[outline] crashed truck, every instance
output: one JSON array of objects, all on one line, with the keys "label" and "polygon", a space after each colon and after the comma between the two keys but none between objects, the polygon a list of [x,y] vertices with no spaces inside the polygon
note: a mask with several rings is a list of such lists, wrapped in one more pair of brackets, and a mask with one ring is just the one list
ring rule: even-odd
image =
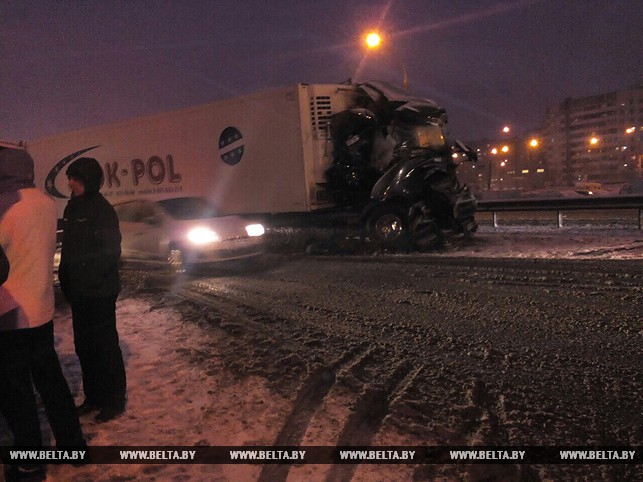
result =
[{"label": "crashed truck", "polygon": [[165,199],[189,196],[205,197],[217,207],[219,214],[262,216],[268,228],[276,223],[318,222],[345,220],[347,225],[359,226],[362,239],[382,247],[417,246],[434,243],[446,232],[470,234],[476,231],[476,201],[467,188],[459,183],[455,171],[461,159],[475,161],[475,154],[461,143],[448,137],[446,111],[431,100],[411,96],[404,91],[382,81],[357,84],[300,84],[179,110],[98,126],[26,142],[36,165],[36,184],[56,198],[60,217],[67,200],[66,165],[81,156],[95,157],[104,169],[105,179],[101,192],[112,204],[133,199]]}]

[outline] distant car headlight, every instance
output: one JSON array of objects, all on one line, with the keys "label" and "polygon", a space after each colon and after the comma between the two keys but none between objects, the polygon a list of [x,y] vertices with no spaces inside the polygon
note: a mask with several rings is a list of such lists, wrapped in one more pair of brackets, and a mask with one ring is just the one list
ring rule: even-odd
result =
[{"label": "distant car headlight", "polygon": [[247,225],[245,228],[247,233],[249,237],[253,237],[262,236],[265,232],[263,225],[259,224],[250,224],[252,225]]},{"label": "distant car headlight", "polygon": [[208,228],[202,227],[190,229],[187,236],[188,240],[193,243],[199,245],[211,243],[220,241],[221,239],[217,233],[212,230]]}]

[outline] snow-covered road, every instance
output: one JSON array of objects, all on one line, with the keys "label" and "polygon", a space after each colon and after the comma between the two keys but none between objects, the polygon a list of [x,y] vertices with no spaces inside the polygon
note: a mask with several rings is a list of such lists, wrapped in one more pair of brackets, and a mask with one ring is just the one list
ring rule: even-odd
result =
[{"label": "snow-covered road", "polygon": [[[92,445],[390,445],[471,444],[500,445],[641,444],[641,307],[643,303],[643,235],[637,231],[594,233],[553,230],[515,233],[496,231],[483,233],[467,243],[455,242],[439,253],[404,255],[326,256],[268,256],[259,271],[206,273],[177,280],[155,271],[124,270],[126,286],[118,305],[119,324],[129,377],[129,403],[125,416],[101,426],[86,418],[82,422]],[[321,480],[446,480],[493,478],[504,480],[624,480],[635,475],[629,466],[384,466],[117,465],[89,467],[50,466],[48,480]],[[74,392],[81,398],[78,366],[73,351],[69,311],[61,305],[56,320],[58,350]]]}]

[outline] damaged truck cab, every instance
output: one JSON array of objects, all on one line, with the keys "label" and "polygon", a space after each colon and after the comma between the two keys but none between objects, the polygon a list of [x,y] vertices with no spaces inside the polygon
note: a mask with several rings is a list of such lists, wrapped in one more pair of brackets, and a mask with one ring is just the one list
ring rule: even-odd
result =
[{"label": "damaged truck cab", "polygon": [[430,246],[440,243],[445,232],[472,234],[478,228],[475,220],[476,200],[466,186],[461,186],[456,175],[457,165],[454,158],[476,161],[476,154],[460,142],[450,140],[447,129],[446,111],[431,100],[412,97],[399,89],[383,82],[360,83],[355,107],[333,115],[330,122],[333,151],[333,163],[326,172],[327,188],[334,201],[340,205],[361,210],[362,237],[381,247],[407,247]]}]

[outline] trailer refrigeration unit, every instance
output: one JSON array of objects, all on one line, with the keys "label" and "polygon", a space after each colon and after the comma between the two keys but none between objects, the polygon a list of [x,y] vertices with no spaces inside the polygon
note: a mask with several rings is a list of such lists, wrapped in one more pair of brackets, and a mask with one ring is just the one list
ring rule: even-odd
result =
[{"label": "trailer refrigeration unit", "polygon": [[27,148],[36,162],[36,184],[57,199],[60,217],[68,196],[66,166],[76,158],[87,156],[96,158],[104,168],[105,180],[101,193],[112,203],[133,199],[163,199],[186,196],[203,196],[212,201],[222,214],[266,215],[270,227],[270,216],[289,214],[293,218],[315,219],[334,214],[359,219],[366,239],[383,246],[406,245],[437,237],[446,230],[464,233],[474,233],[476,201],[466,187],[460,186],[455,173],[458,159],[475,160],[475,155],[465,145],[448,137],[445,111],[431,100],[411,97],[405,92],[382,81],[360,84],[300,84],[176,111],[99,126],[27,142]]}]

